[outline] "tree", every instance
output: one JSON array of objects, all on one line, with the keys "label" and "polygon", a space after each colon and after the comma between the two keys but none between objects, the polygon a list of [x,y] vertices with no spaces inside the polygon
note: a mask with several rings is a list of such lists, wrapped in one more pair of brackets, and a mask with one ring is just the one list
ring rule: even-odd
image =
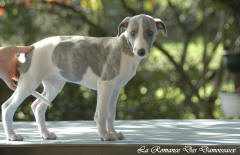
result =
[{"label": "tree", "polygon": [[[42,1],[33,1],[30,7],[26,7],[26,2],[16,5],[14,1],[5,4],[4,9],[6,14],[2,16],[0,28],[0,33],[6,43],[19,44],[28,44],[52,35],[79,35],[102,36],[109,36],[116,35],[118,23],[125,17],[143,13],[162,18],[166,23],[169,35],[166,39],[159,36],[155,44],[150,57],[142,63],[135,78],[122,90],[119,100],[117,117],[121,119],[143,119],[166,118],[221,118],[222,116],[219,110],[218,99],[218,89],[213,87],[213,83],[221,84],[224,80],[224,68],[221,58],[221,50],[232,45],[239,36],[239,32],[237,32],[236,19],[229,8],[225,1],[181,1],[167,0],[163,1],[151,0],[133,0],[129,1],[123,0],[118,1],[102,0],[91,1],[89,0],[75,1],[63,0],[46,0]],[[50,107],[47,116],[50,120],[88,119],[92,119],[95,110],[96,94],[88,89],[74,85],[66,85],[63,92],[56,98],[54,108]],[[33,120],[33,115],[28,115],[30,109],[30,105],[19,110],[16,118],[19,119]],[[83,102],[80,104],[70,104],[79,101]],[[9,92],[4,95],[5,100]],[[14,36],[9,40],[9,36]],[[6,90],[6,87],[0,91]],[[20,37],[16,36],[20,33]],[[28,103],[34,98],[31,98]]]}]

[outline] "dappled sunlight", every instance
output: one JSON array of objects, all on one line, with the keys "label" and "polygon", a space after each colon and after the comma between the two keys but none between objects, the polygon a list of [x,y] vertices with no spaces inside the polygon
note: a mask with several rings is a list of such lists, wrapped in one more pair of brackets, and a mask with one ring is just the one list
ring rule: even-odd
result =
[{"label": "dappled sunlight", "polygon": [[20,134],[24,137],[24,141],[20,142],[7,142],[3,133],[2,123],[0,129],[0,145],[16,145],[39,144],[185,144],[183,145],[191,144],[200,145],[225,144],[229,145],[240,144],[240,121],[238,120],[127,120],[123,121],[116,121],[115,123],[117,131],[122,131],[126,139],[119,141],[109,142],[102,142],[98,136],[96,124],[92,121],[74,121],[52,122],[47,122],[47,125],[50,131],[55,132],[58,138],[57,140],[43,140],[41,137],[35,122],[15,122],[14,125],[16,132]]}]

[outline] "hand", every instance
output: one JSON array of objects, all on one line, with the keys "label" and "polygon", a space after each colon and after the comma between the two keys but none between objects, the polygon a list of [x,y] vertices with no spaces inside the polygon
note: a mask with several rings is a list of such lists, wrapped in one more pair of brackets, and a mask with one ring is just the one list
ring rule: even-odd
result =
[{"label": "hand", "polygon": [[30,52],[33,50],[34,46],[22,46],[24,47],[8,46],[10,47],[5,47],[0,49],[0,78],[2,78],[6,84],[7,84],[10,89],[15,90],[17,86],[16,85],[13,80],[17,81],[18,79],[18,77],[16,75],[17,72],[18,58],[16,55],[18,53],[25,53],[25,54]]}]

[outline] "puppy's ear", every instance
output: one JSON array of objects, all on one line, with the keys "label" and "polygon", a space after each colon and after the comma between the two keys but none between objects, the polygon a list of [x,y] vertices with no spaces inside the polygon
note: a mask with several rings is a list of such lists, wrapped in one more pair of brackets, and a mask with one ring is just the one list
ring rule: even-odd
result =
[{"label": "puppy's ear", "polygon": [[159,31],[165,36],[167,36],[167,32],[166,27],[162,20],[160,19],[155,18],[154,21],[155,19],[155,23],[158,31]]},{"label": "puppy's ear", "polygon": [[122,22],[118,25],[118,35],[116,36],[120,36],[120,35],[124,30],[125,29],[128,27],[128,24],[131,17],[127,17],[125,18],[124,18]]}]

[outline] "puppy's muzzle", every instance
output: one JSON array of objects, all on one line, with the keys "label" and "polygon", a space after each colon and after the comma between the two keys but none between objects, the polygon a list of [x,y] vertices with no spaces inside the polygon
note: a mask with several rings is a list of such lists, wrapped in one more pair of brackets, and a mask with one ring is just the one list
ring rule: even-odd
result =
[{"label": "puppy's muzzle", "polygon": [[137,54],[142,57],[144,56],[146,52],[145,53],[145,49],[141,48],[143,49],[138,50]]}]

